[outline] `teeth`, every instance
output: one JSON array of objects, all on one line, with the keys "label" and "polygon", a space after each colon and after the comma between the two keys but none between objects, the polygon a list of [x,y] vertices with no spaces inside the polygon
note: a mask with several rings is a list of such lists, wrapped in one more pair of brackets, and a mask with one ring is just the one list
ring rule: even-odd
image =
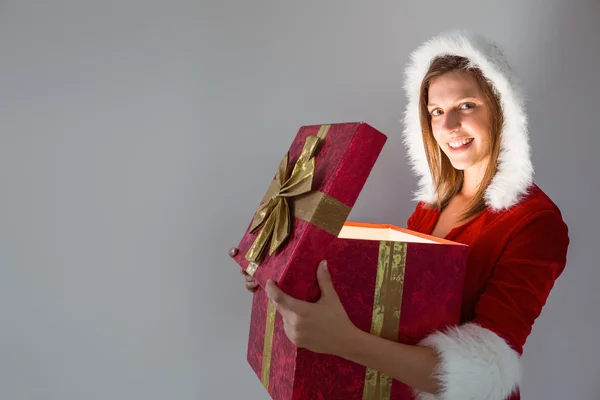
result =
[{"label": "teeth", "polygon": [[454,140],[450,142],[449,141],[449,146],[453,148],[457,148],[463,145],[470,143],[473,139],[472,138],[468,138],[466,139],[458,140]]}]

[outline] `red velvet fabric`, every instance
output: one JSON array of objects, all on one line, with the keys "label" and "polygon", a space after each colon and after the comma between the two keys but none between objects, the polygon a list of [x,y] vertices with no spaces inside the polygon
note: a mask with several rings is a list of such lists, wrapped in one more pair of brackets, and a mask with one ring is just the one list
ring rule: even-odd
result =
[{"label": "red velvet fabric", "polygon": [[[518,353],[522,354],[524,345],[536,319],[540,314],[554,284],[565,268],[567,251],[569,243],[568,228],[558,208],[540,188],[534,184],[527,195],[520,203],[506,211],[494,212],[488,209],[466,223],[450,231],[444,238],[469,245],[466,277],[462,300],[461,323],[474,322],[498,334]],[[440,214],[439,210],[429,209],[420,202],[408,220],[408,229],[427,234],[432,232]],[[518,393],[511,399],[519,399]]]}]

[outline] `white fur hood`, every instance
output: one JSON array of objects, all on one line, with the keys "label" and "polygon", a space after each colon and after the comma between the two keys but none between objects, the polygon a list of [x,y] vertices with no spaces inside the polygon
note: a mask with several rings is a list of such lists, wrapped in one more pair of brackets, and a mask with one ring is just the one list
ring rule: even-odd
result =
[{"label": "white fur hood", "polygon": [[407,147],[409,160],[419,179],[415,200],[430,203],[434,201],[436,196],[424,149],[419,117],[419,105],[420,85],[432,61],[437,57],[443,55],[455,55],[468,58],[473,66],[479,68],[483,74],[496,90],[504,116],[504,122],[501,134],[498,170],[485,194],[486,205],[493,210],[499,211],[515,205],[526,193],[533,181],[533,168],[531,163],[526,112],[524,106],[524,99],[520,93],[509,66],[499,48],[482,37],[469,32],[456,31],[437,36],[424,43],[412,53],[406,71],[405,89],[408,101],[404,116],[404,142]]}]

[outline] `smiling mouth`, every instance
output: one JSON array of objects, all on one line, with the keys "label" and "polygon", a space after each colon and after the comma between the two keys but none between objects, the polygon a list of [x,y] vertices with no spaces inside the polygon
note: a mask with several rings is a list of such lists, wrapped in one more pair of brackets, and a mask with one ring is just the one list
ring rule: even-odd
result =
[{"label": "smiling mouth", "polygon": [[456,139],[449,142],[448,141],[448,146],[449,146],[451,150],[458,150],[458,151],[466,149],[469,145],[473,142],[474,138],[465,138],[463,139]]}]

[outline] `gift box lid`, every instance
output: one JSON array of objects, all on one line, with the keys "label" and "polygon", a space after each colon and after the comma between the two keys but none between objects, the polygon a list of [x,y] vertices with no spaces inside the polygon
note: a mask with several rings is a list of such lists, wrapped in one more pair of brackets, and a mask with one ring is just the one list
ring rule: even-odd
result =
[{"label": "gift box lid", "polygon": [[387,140],[386,135],[364,122],[347,122],[300,127],[288,151],[281,161],[276,173],[238,246],[239,254],[234,258],[247,273],[254,276],[258,268],[262,271],[254,277],[264,287],[268,278],[279,279],[285,272],[289,263],[300,250],[302,241],[319,239],[324,242],[334,239],[342,228]]}]

